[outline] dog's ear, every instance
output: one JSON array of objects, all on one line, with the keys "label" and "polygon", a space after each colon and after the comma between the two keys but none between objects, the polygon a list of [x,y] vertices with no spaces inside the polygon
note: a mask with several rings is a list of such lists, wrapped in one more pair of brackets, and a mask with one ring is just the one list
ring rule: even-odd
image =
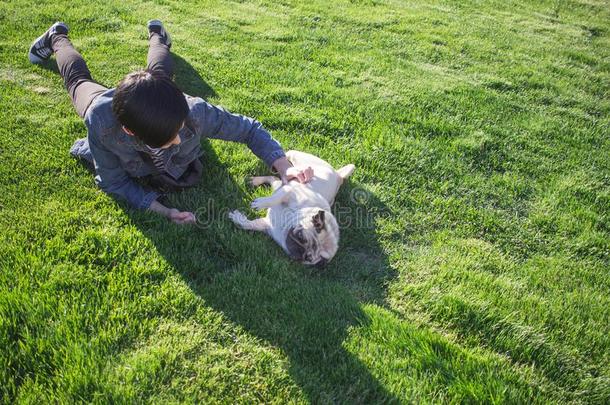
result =
[{"label": "dog's ear", "polygon": [[325,217],[325,211],[320,209],[316,215],[312,217],[312,222],[317,233],[319,233],[324,229],[325,225],[324,219]]}]

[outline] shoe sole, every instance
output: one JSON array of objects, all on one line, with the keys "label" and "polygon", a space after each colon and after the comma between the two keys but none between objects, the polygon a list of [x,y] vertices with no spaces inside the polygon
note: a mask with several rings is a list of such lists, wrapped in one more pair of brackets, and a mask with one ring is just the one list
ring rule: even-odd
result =
[{"label": "shoe sole", "polygon": [[32,50],[35,46],[46,34],[46,31],[45,33],[34,40],[31,45],[28,52],[28,57],[31,63],[36,64],[40,64],[47,60],[47,59],[42,58],[32,52]]},{"label": "shoe sole", "polygon": [[29,61],[33,64],[40,64],[44,63],[44,62],[49,59],[43,59],[34,54],[30,52],[28,54]]}]

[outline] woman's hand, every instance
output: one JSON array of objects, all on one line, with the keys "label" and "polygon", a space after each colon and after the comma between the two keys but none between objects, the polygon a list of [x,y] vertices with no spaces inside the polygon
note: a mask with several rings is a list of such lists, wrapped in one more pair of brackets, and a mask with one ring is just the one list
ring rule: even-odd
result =
[{"label": "woman's hand", "polygon": [[310,181],[313,177],[314,173],[312,167],[295,167],[288,161],[286,157],[281,157],[274,162],[273,166],[276,170],[280,176],[283,184],[288,184],[289,181],[295,179],[301,183],[306,183]]},{"label": "woman's hand", "polygon": [[195,215],[191,212],[185,211],[180,211],[174,208],[170,209],[167,217],[175,224],[192,224],[196,223],[196,219]]},{"label": "woman's hand", "polygon": [[176,224],[192,224],[196,223],[196,219],[195,215],[191,212],[185,211],[179,211],[178,209],[165,207],[164,205],[155,200],[148,209],[168,218],[171,221]]}]

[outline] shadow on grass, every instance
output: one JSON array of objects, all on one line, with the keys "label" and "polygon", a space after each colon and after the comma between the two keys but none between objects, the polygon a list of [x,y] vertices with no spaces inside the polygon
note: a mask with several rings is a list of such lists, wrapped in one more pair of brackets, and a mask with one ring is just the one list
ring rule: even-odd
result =
[{"label": "shadow on grass", "polygon": [[[366,325],[369,321],[361,308],[357,297],[361,291],[367,291],[366,300],[383,300],[385,282],[382,276],[390,277],[388,264],[376,240],[374,226],[364,227],[349,226],[342,229],[344,241],[335,259],[320,273],[290,261],[280,248],[266,235],[238,230],[227,218],[228,211],[244,203],[245,197],[241,183],[231,177],[226,165],[219,161],[208,141],[202,141],[204,173],[200,186],[169,196],[170,203],[181,209],[197,212],[200,226],[178,227],[163,221],[152,220],[145,214],[130,211],[131,220],[154,244],[159,252],[207,304],[253,335],[282,350],[289,359],[289,373],[312,402],[392,402],[397,401],[376,379],[360,361],[343,347],[348,328]],[[174,55],[177,63],[176,81],[186,93],[195,96],[206,97],[216,94],[183,59]],[[348,185],[338,198],[337,206],[349,207],[351,189]],[[369,257],[368,264],[379,268],[353,268],[362,265],[363,254]],[[367,194],[368,202],[383,208],[380,202]],[[355,241],[360,245],[347,250],[348,241]],[[377,277],[353,278],[375,273]],[[260,171],[251,175],[264,174],[262,163]],[[354,249],[360,250],[358,255],[353,254]]]},{"label": "shadow on grass", "polygon": [[44,69],[57,74],[60,75],[60,73],[59,68],[55,59],[56,58],[52,58],[38,65],[39,66]]},{"label": "shadow on grass", "polygon": [[197,72],[188,62],[178,55],[172,52],[172,56],[175,63],[174,72],[174,80],[180,89],[188,94],[200,97],[204,99],[217,96],[216,92],[203,80],[201,78]]}]

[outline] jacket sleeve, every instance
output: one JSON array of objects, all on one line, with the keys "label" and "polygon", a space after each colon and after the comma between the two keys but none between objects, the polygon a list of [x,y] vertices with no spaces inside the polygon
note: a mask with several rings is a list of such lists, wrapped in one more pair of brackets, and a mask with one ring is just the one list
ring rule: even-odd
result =
[{"label": "jacket sleeve", "polygon": [[93,112],[84,119],[88,130],[88,138],[90,150],[93,158],[95,171],[95,183],[105,192],[117,198],[125,200],[132,206],[139,209],[148,209],[153,201],[155,201],[160,195],[159,193],[145,189],[128,176],[127,172],[121,167],[119,158],[108,149],[101,138],[101,132],[96,124],[97,120]]},{"label": "jacket sleeve", "polygon": [[286,156],[280,144],[265,130],[260,122],[256,120],[242,115],[230,113],[223,108],[211,104],[199,99],[193,109],[194,118],[198,122],[200,134],[203,137],[218,139],[243,143],[247,145],[250,150],[270,168],[273,162],[278,158]]}]

